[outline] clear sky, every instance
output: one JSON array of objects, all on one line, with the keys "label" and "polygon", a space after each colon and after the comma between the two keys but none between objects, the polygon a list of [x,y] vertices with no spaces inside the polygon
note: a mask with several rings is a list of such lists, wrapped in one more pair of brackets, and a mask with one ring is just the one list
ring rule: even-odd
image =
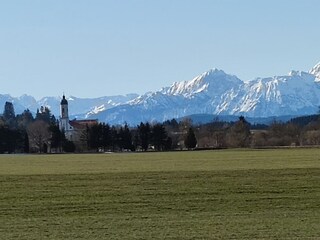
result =
[{"label": "clear sky", "polygon": [[95,97],[131,93],[141,93],[157,90],[164,86],[169,86],[175,81],[190,80],[197,75],[212,68],[219,68],[246,81],[258,77],[265,77],[288,73],[291,69],[307,71],[320,61],[320,0],[158,0],[9,0],[0,0],[0,94],[10,94],[14,96],[28,94],[39,98],[45,96],[59,96],[63,93],[79,97]]}]

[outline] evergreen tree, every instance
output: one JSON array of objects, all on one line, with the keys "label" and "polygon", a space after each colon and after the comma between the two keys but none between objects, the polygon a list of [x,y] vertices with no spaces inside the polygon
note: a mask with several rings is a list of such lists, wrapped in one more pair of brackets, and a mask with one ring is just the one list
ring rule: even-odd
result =
[{"label": "evergreen tree", "polygon": [[152,128],[152,132],[151,130],[152,136],[152,142],[155,148],[155,150],[159,151],[164,150],[168,148],[168,137],[163,124],[157,123],[159,124],[155,124]]},{"label": "evergreen tree", "polygon": [[50,125],[58,125],[59,127],[59,123],[55,116],[50,114]]},{"label": "evergreen tree", "polygon": [[64,152],[70,153],[75,152],[76,148],[73,142],[68,140],[66,140],[63,142],[63,146],[62,147]]},{"label": "evergreen tree", "polygon": [[8,152],[8,142],[10,138],[11,133],[10,132],[8,127],[4,125],[3,125],[1,126],[0,127],[0,153],[2,154]]},{"label": "evergreen tree", "polygon": [[104,123],[101,125],[102,135],[102,146],[104,150],[105,152],[107,148],[111,146],[111,130],[109,125]]},{"label": "evergreen tree", "polygon": [[17,115],[16,118],[18,128],[22,129],[26,129],[28,125],[34,121],[33,115],[32,114],[29,109],[25,110],[24,109],[23,113]]},{"label": "evergreen tree", "polygon": [[1,126],[0,127],[0,153],[6,153],[23,152],[23,136],[21,131],[14,129],[9,128],[8,126],[3,125]]},{"label": "evergreen tree", "polygon": [[149,146],[150,142],[151,129],[149,123],[144,124],[144,123],[141,122],[139,126],[137,127],[138,131],[138,140],[141,147],[144,151],[147,151]]},{"label": "evergreen tree", "polygon": [[115,126],[112,126],[110,130],[110,141],[112,149],[112,151],[115,151],[116,149],[116,147],[118,143],[118,135],[117,130]]},{"label": "evergreen tree", "polygon": [[119,139],[118,143],[121,150],[125,149],[128,150],[133,150],[132,137],[132,135],[127,124],[124,125],[126,126],[120,128],[118,136],[119,136],[118,141]]},{"label": "evergreen tree", "polygon": [[15,128],[16,126],[16,118],[13,104],[10,102],[5,102],[4,110],[3,114],[3,118],[6,125],[7,125],[11,128]]},{"label": "evergreen tree", "polygon": [[10,102],[5,102],[4,110],[3,115],[4,119],[7,120],[14,119],[15,117],[15,113],[13,104]]},{"label": "evergreen tree", "polygon": [[50,109],[47,107],[45,107],[41,106],[40,111],[38,108],[37,111],[36,115],[35,120],[40,120],[46,122],[46,123],[51,124],[53,120],[54,122],[56,121],[54,117],[52,120],[52,117]]},{"label": "evergreen tree", "polygon": [[123,144],[124,149],[130,150],[132,151],[134,150],[132,142],[132,135],[130,130],[127,124],[125,124],[123,134],[123,142],[124,146]]},{"label": "evergreen tree", "polygon": [[172,149],[172,138],[171,137],[167,137],[166,142],[165,140],[164,150],[168,150],[167,151]]},{"label": "evergreen tree", "polygon": [[23,148],[24,148],[23,152],[25,153],[29,153],[29,148],[30,150],[29,143],[29,138],[27,133],[25,130],[24,137],[24,144]]},{"label": "evergreen tree", "polygon": [[98,152],[100,147],[102,147],[102,126],[101,124],[97,124],[92,126],[89,128],[89,133],[88,137],[89,145],[88,143],[89,148],[94,149]]},{"label": "evergreen tree", "polygon": [[187,134],[185,138],[184,143],[186,147],[186,148],[191,149],[195,148],[197,144],[197,140],[193,130],[190,126],[190,128],[188,130]]},{"label": "evergreen tree", "polygon": [[66,140],[66,138],[64,132],[61,132],[58,125],[56,124],[52,124],[49,126],[49,130],[51,134],[50,141],[50,148],[53,149],[57,149],[61,152],[63,144]]}]

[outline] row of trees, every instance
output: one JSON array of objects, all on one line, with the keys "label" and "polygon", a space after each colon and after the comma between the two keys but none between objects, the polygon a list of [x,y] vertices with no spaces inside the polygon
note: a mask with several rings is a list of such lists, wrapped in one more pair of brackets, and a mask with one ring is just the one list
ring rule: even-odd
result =
[{"label": "row of trees", "polygon": [[[0,153],[25,152],[36,152],[45,153],[49,151],[52,152],[93,151],[134,151],[138,150],[143,151],[153,150],[160,151],[175,149],[178,145],[182,147],[186,144],[187,148],[196,148],[197,141],[191,125],[188,123],[189,131],[183,129],[188,125],[179,124],[174,120],[156,124],[142,123],[138,126],[129,128],[127,124],[123,126],[110,126],[109,124],[101,123],[91,126],[87,126],[81,135],[81,139],[75,144],[67,140],[64,133],[60,131],[58,122],[54,115],[51,114],[50,109],[46,107],[42,107],[38,110],[34,117],[29,110],[25,110],[23,113],[16,115],[12,103],[6,102],[4,107],[4,111],[0,119]],[[185,135],[186,141],[182,140],[182,143],[177,144],[177,136]],[[173,133],[169,132],[174,128],[181,125],[183,130]]]},{"label": "row of trees", "polygon": [[16,117],[12,103],[6,102],[3,114],[0,119],[0,153],[4,153],[6,152],[10,153],[15,152],[29,152],[29,141],[27,132],[24,124],[28,117],[28,112],[25,111],[25,114],[17,115]]},{"label": "row of trees", "polygon": [[15,152],[19,153],[38,152],[47,152],[48,150],[71,151],[75,149],[65,137],[64,133],[59,130],[58,122],[47,107],[42,107],[38,109],[35,118],[29,110],[25,110],[23,113],[16,115],[14,109],[13,104],[6,101],[3,114],[0,118],[0,153],[10,153]]},{"label": "row of trees", "polygon": [[107,150],[116,151],[134,151],[138,150],[145,151],[152,149],[159,151],[167,150],[171,150],[172,144],[172,139],[168,135],[163,124],[158,123],[151,126],[149,123],[142,123],[135,128],[128,129],[130,127],[126,124],[123,126],[111,126],[105,123],[101,123],[91,127],[87,127],[85,132],[83,132],[82,139],[87,145],[88,149],[97,151],[101,150],[105,151]]},{"label": "row of trees", "polygon": [[189,119],[178,122],[175,119],[152,125],[148,123],[140,123],[138,126],[130,128],[126,125],[120,127],[110,126],[107,124],[100,124],[87,129],[85,136],[88,148],[92,150],[109,150],[113,151],[132,150],[146,151],[151,149],[159,151],[164,150],[173,150],[192,149],[196,147],[200,149],[223,148],[273,147],[276,146],[293,146],[320,145],[320,117],[317,115],[307,122],[304,118],[298,119],[294,119],[285,123],[275,121],[269,125],[252,125],[246,121],[245,117],[239,117],[238,121],[234,122],[224,122],[217,119],[207,124],[193,125]]},{"label": "row of trees", "polygon": [[0,118],[0,153],[25,152],[48,152],[99,151],[145,151],[154,150],[159,151],[201,148],[255,147],[282,146],[320,145],[320,120],[319,115],[297,118],[285,123],[275,121],[268,126],[264,125],[252,125],[247,122],[244,117],[240,117],[238,121],[234,122],[224,122],[217,119],[207,124],[193,125],[191,121],[187,119],[179,122],[174,119],[160,123],[153,124],[147,123],[140,123],[138,126],[130,127],[126,124],[122,126],[111,126],[105,123],[101,123],[86,127],[81,134],[80,142],[73,143],[67,140],[64,133],[59,130],[58,121],[48,108],[43,107],[38,110],[34,117],[29,110],[25,110],[23,113],[16,115],[12,103],[6,102],[3,114]]},{"label": "row of trees", "polygon": [[214,121],[208,124],[201,125],[197,127],[196,135],[198,140],[198,146],[203,148],[208,147],[218,148],[221,147],[225,148],[230,147],[264,147],[287,146],[297,146],[320,145],[320,115],[313,115],[304,117],[296,118],[284,123],[284,122],[273,121],[270,125],[251,125],[241,116],[238,121],[233,123]]}]

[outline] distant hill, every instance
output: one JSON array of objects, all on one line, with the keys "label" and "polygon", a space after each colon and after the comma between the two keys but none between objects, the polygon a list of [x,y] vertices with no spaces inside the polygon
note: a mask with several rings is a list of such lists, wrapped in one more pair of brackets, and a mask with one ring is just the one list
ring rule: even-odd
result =
[{"label": "distant hill", "polygon": [[[191,115],[176,119],[178,122],[184,119],[189,119],[195,124],[204,124],[209,123],[214,121],[233,122],[238,121],[240,116],[224,115],[220,115],[200,114],[193,114],[195,115]],[[247,117],[246,116],[245,120],[251,124],[262,124],[269,125],[273,122],[275,121],[280,122],[286,122],[292,119],[294,117],[292,116],[280,116],[276,117],[257,118]]]},{"label": "distant hill", "polygon": [[319,114],[315,114],[315,115],[304,116],[293,118],[289,121],[291,122],[298,125],[303,126],[308,125],[310,123],[315,122],[320,120],[320,116]]}]

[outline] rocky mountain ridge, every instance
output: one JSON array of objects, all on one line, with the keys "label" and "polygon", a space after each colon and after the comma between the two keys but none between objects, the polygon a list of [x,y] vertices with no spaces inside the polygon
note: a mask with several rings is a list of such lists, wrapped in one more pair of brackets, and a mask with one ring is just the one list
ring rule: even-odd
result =
[{"label": "rocky mountain ridge", "polygon": [[[257,78],[246,83],[233,75],[228,74],[221,70],[213,69],[197,76],[190,81],[176,82],[155,92],[150,92],[142,95],[130,94],[123,96],[113,96],[89,99],[73,97],[68,97],[70,117],[85,118],[92,118],[113,124],[121,124],[125,122],[133,125],[143,121],[162,121],[174,118],[180,118],[188,115],[199,114],[228,115],[238,116],[242,115],[253,118],[265,118],[275,116],[297,116],[317,113],[320,105],[320,62],[308,72],[298,71],[292,71],[287,75],[264,78]],[[59,109],[60,97],[45,97],[37,102],[33,97],[25,95],[15,99],[9,95],[0,95],[0,104],[4,105],[5,101],[13,101],[17,114],[27,108],[34,112],[41,106],[48,106],[54,115],[59,116]]]},{"label": "rocky mountain ridge", "polygon": [[198,76],[190,81],[178,82],[174,83],[170,86],[155,92],[145,94],[125,104],[87,116],[90,118],[95,117],[104,121],[112,123],[121,123],[125,122],[136,124],[142,121],[162,121],[173,118],[179,118],[187,115],[198,114],[231,115],[243,115],[247,117],[258,118],[262,118],[274,116],[297,116],[316,113],[320,104],[320,83],[317,76],[320,76],[320,64],[318,64],[308,72],[298,71],[291,71],[288,75],[265,78],[258,78],[248,82],[242,81],[235,76],[228,74],[221,70],[213,69]]}]

